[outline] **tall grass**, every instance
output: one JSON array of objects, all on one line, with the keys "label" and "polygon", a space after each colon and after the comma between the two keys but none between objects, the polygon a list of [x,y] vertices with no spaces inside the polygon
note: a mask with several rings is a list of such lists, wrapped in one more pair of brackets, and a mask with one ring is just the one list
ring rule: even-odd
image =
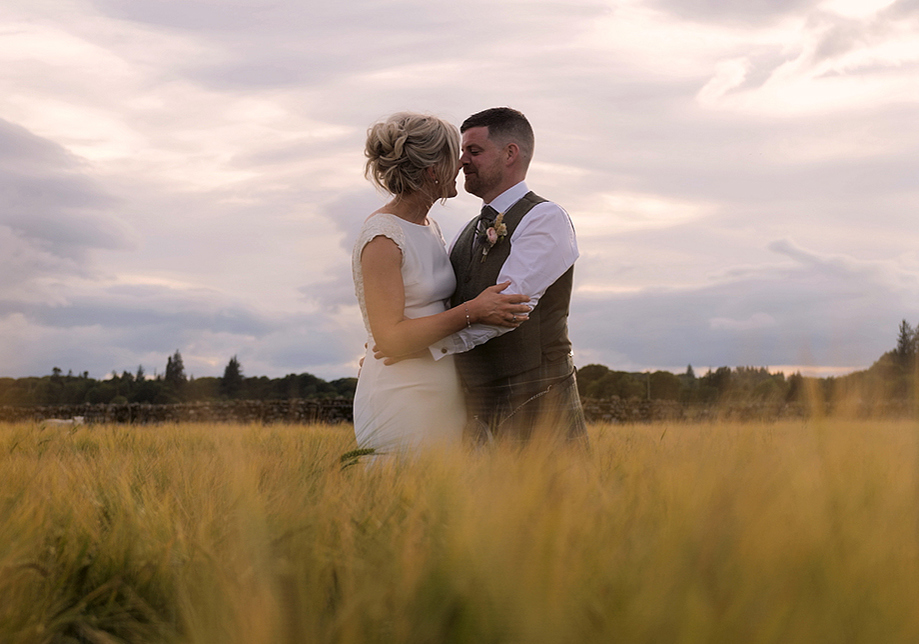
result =
[{"label": "tall grass", "polygon": [[496,447],[472,453],[428,453],[414,459],[384,459],[343,467],[339,457],[354,447],[349,427],[182,425],[151,427],[97,426],[61,429],[28,424],[0,425],[0,643],[89,642],[265,643],[302,642],[915,642],[919,634],[919,424],[908,422],[852,422],[824,419],[808,423],[591,426],[591,450]]}]

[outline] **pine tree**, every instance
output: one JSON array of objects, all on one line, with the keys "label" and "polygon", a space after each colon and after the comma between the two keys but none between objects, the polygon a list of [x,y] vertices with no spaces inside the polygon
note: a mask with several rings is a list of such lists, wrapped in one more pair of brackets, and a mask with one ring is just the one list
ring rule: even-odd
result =
[{"label": "pine tree", "polygon": [[220,383],[220,389],[221,393],[229,398],[234,398],[239,394],[243,381],[242,368],[235,354],[230,360],[226,367]]},{"label": "pine tree", "polygon": [[896,350],[895,353],[898,363],[905,369],[911,369],[916,353],[917,330],[913,329],[909,323],[904,319],[900,323]]},{"label": "pine tree", "polygon": [[178,348],[174,355],[168,358],[164,380],[168,383],[172,385],[178,390],[184,385],[187,380],[181,355]]}]

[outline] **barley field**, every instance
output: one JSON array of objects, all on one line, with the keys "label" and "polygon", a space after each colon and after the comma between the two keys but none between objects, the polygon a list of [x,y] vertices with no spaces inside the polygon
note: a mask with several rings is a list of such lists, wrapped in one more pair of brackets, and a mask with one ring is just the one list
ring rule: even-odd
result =
[{"label": "barley field", "polygon": [[428,453],[413,459],[342,459],[354,446],[349,426],[250,426],[209,424],[49,427],[38,424],[0,425],[0,643],[145,643],[444,642],[468,643],[703,642],[917,642],[919,634],[919,422],[826,419],[771,424],[591,425],[589,450],[534,445],[523,449],[500,445],[474,452]]}]

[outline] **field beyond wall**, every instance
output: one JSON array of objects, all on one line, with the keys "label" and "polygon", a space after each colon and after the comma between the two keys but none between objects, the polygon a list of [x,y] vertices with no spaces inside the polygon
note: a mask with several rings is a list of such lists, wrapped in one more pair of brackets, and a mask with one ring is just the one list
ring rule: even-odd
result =
[{"label": "field beyond wall", "polygon": [[38,423],[0,424],[0,643],[178,643],[427,642],[433,643],[738,642],[919,642],[919,423],[912,421],[850,421],[826,419],[785,423],[590,425],[591,449],[501,448],[352,464],[340,457],[354,448],[350,426],[201,424],[52,426]]}]

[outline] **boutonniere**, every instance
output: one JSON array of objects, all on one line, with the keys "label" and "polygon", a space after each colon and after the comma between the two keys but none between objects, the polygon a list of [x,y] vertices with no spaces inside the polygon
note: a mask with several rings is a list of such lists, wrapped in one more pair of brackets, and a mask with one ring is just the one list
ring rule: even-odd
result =
[{"label": "boutonniere", "polygon": [[483,249],[481,262],[484,262],[487,255],[491,248],[506,237],[507,233],[507,226],[503,221],[504,213],[499,213],[496,218],[493,225],[488,228],[485,232],[486,244]]}]

